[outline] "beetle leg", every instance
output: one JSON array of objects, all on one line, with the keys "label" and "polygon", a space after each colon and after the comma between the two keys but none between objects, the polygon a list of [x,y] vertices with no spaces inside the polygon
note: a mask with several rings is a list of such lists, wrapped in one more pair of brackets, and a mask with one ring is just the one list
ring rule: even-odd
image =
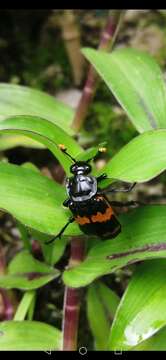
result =
[{"label": "beetle leg", "polygon": [[68,226],[69,224],[70,226],[70,222],[71,223],[75,220],[74,217],[70,217],[68,221],[58,234],[50,240],[45,242],[46,244],[50,244],[51,243],[58,238],[60,238],[63,233]]},{"label": "beetle leg", "polygon": [[113,201],[108,202],[113,206],[122,207],[126,207],[124,206],[128,207],[131,206],[135,207],[138,206],[145,205],[145,204],[138,201],[131,201],[125,202]]},{"label": "beetle leg", "polygon": [[136,182],[132,184],[131,185],[128,189],[126,189],[110,188],[109,190],[109,188],[105,190],[101,190],[101,194],[113,193],[122,192],[129,192],[135,187],[136,183]]},{"label": "beetle leg", "polygon": [[104,173],[102,174],[96,178],[97,180],[97,182],[99,182],[107,178],[107,174]]},{"label": "beetle leg", "polygon": [[69,205],[70,199],[68,198],[63,202],[63,206],[68,207]]}]

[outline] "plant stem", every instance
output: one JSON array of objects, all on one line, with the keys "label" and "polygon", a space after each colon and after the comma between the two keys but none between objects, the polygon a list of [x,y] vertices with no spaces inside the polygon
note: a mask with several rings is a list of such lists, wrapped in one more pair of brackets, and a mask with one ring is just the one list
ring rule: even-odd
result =
[{"label": "plant stem", "polygon": [[[73,288],[66,287],[65,292],[64,298],[63,317],[63,350],[68,351],[72,351],[77,350],[77,342],[78,328],[79,316],[81,297],[81,290]],[[76,131],[79,131],[83,123],[88,111],[89,107],[94,96],[97,88],[99,78],[96,72],[92,66],[90,66],[87,78],[79,104],[76,113],[72,126]],[[108,18],[107,23],[103,32],[102,33],[99,48],[106,51],[110,50],[114,42],[117,35],[122,17],[123,11],[121,10],[112,10]],[[69,267],[73,267],[79,264],[83,260],[85,252],[85,246],[84,239],[80,238],[73,237],[71,241],[71,254],[69,262]]]},{"label": "plant stem", "polygon": [[28,290],[30,291],[26,291],[23,296],[15,314],[14,319],[16,321],[20,321],[24,320],[32,303],[33,299],[34,300],[36,292],[34,291],[36,290]]},{"label": "plant stem", "polygon": [[[99,81],[99,77],[96,71],[93,67],[94,66],[90,65],[87,77],[80,101],[78,105],[72,125],[72,128],[77,132],[79,131],[82,126],[88,112],[89,108],[90,105],[93,99],[96,92]],[[105,28],[102,33],[98,49],[106,51],[110,51],[114,43],[118,33],[122,19],[124,14],[124,10],[112,10],[108,18]]]},{"label": "plant stem", "polygon": [[[14,308],[12,303],[10,299],[9,298],[9,293],[6,289],[0,288],[0,294],[1,294],[4,306],[4,312],[3,316],[4,316],[3,320],[11,320],[13,318],[14,312]],[[2,314],[1,315],[2,317]]]},{"label": "plant stem", "polygon": [[[67,287],[65,288],[64,303],[63,326],[63,350],[68,351],[73,351],[77,349],[77,341],[78,329],[79,315],[81,295],[81,290]],[[71,241],[71,255],[69,263],[70,268],[77,265],[83,260],[85,251],[84,250],[85,246],[84,243],[84,239],[82,238],[73,237]]]},{"label": "plant stem", "polygon": [[75,15],[73,10],[64,10],[62,16],[60,16],[60,23],[62,31],[62,37],[63,37],[69,60],[71,64],[74,80],[75,85],[78,86],[80,83],[82,79],[83,73],[83,68],[85,60],[83,56],[80,51],[81,44],[80,43],[80,30],[78,26],[77,21],[76,15]]},{"label": "plant stem", "polygon": [[[9,291],[5,290],[7,289],[0,288],[0,294],[2,301],[3,306],[0,312],[0,318],[4,320],[11,320],[13,316],[14,310],[12,303],[9,296]],[[6,271],[6,265],[4,253],[2,246],[0,246],[0,275],[4,275]]]}]

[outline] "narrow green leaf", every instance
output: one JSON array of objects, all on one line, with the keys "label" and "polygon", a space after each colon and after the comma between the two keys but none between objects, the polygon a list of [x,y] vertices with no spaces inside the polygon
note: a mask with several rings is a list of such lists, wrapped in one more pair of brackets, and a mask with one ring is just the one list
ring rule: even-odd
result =
[{"label": "narrow green leaf", "polygon": [[29,236],[28,229],[22,224],[18,221],[17,222],[17,227],[19,231],[21,236],[21,240],[23,241],[24,247],[26,249],[30,251],[31,251],[31,245],[29,240]]},{"label": "narrow green leaf", "polygon": [[36,171],[38,173],[40,173],[40,171],[38,167],[32,163],[30,162],[26,162],[21,165],[24,169],[25,168]]},{"label": "narrow green leaf", "polygon": [[8,274],[0,276],[0,287],[8,289],[16,288],[25,290],[29,290],[36,289],[46,284],[57,277],[60,274],[58,270],[47,265],[33,258],[33,256],[27,251],[23,251],[18,254],[14,258],[9,265],[8,270]]},{"label": "narrow green leaf", "polygon": [[30,273],[16,274],[0,276],[0,286],[5,289],[13,289],[30,290],[37,289],[44,286],[45,285],[54,279],[58,276],[59,276],[59,272],[55,271],[44,273],[43,274],[39,272],[39,273],[32,274],[30,271]]},{"label": "narrow green leaf", "polygon": [[36,321],[6,321],[0,323],[0,350],[11,350],[16,351],[20,350],[25,351],[38,350],[42,351],[61,350],[61,344],[62,340],[61,333],[58,329],[54,328],[54,327],[44,323]]},{"label": "narrow green leaf", "polygon": [[54,269],[53,268],[42,262],[36,259],[26,250],[23,250],[17,254],[12,260],[9,264],[8,269],[8,273],[11,275],[19,273],[40,272],[38,273],[45,274],[46,272],[50,272]]},{"label": "narrow green leaf", "polygon": [[50,265],[55,265],[59,260],[63,254],[65,250],[67,244],[70,240],[70,238],[65,236],[63,236],[55,241],[49,244],[49,246],[45,243],[50,240],[51,240],[52,236],[42,233],[32,229],[30,229],[30,233],[35,240],[39,241],[41,246],[43,255],[46,263]]},{"label": "narrow green leaf", "polygon": [[[150,131],[138,136],[133,139],[118,152],[107,164],[99,173],[105,173],[111,178],[117,179],[128,182],[142,182],[147,181],[153,178],[158,175],[166,169],[166,130],[156,130],[154,131]],[[101,185],[104,186],[104,181]],[[108,179],[106,182],[110,182]]]},{"label": "narrow green leaf", "polygon": [[100,298],[101,298],[105,308],[106,308],[107,313],[109,314],[109,318],[112,320],[114,316],[118,305],[120,300],[119,296],[107,286],[103,283],[100,281],[98,281],[98,290]]},{"label": "narrow green leaf", "polygon": [[72,287],[78,287],[85,286],[100,276],[116,271],[118,269],[135,262],[145,259],[166,257],[166,233],[165,229],[166,215],[166,206],[162,205],[155,205],[151,206],[144,206],[127,213],[119,216],[119,220],[122,226],[122,232],[114,239],[104,241],[92,248],[87,255],[86,259],[79,265],[65,271],[63,277],[65,284]]},{"label": "narrow green leaf", "polygon": [[44,149],[45,147],[44,145],[39,142],[27,137],[23,135],[2,135],[1,133],[0,138],[0,151],[3,151],[11,149],[15,147],[21,146],[24,147],[38,149]]},{"label": "narrow green leaf", "polygon": [[0,83],[0,120],[4,120],[4,118],[12,116],[21,115],[32,115],[42,117],[48,120],[57,125],[68,133],[72,135],[72,130],[70,127],[74,114],[74,112],[71,107],[68,106],[51,96],[41,91],[24,86],[10,84],[4,83]]},{"label": "narrow green leaf", "polygon": [[107,345],[108,339],[110,326],[112,319],[114,315],[119,302],[119,298],[110,288],[100,281],[99,281],[94,284],[90,285],[87,295],[87,308],[88,318],[90,325],[95,341],[97,350],[107,350]]},{"label": "narrow green leaf", "polygon": [[69,168],[71,164],[71,160],[64,154],[60,150],[57,145],[61,143],[65,144],[69,152],[74,156],[82,150],[80,146],[64,131],[58,126],[43,118],[35,116],[28,116],[20,115],[22,116],[17,116],[9,118],[0,123],[0,133],[4,134],[11,134],[9,133],[17,134],[21,134],[36,140],[43,144],[55,155],[67,172],[69,172]]},{"label": "narrow green leaf", "polygon": [[29,308],[28,311],[27,316],[27,320],[28,320],[32,321],[34,316],[35,309],[37,297],[37,291],[35,291],[35,294],[33,298]]},{"label": "narrow green leaf", "polygon": [[166,284],[165,280],[166,276],[166,259],[160,259],[141,264],[137,269],[130,282],[125,292],[117,310],[116,316],[113,323],[110,336],[108,343],[110,350],[127,350],[137,345],[154,334],[166,324]]},{"label": "narrow green leaf", "polygon": [[56,241],[48,246],[49,245],[45,244],[42,240],[41,244],[42,250],[44,254],[46,262],[50,264],[51,265],[55,265],[59,260],[64,253],[68,241],[67,237],[63,237],[63,238],[56,239]]},{"label": "narrow green leaf", "polygon": [[91,158],[96,157],[94,156],[98,153],[99,149],[99,148],[104,147],[107,145],[107,142],[101,142],[103,143],[99,143],[98,146],[92,147],[85,150],[84,151],[84,152],[79,153],[76,158],[78,159],[76,160],[82,161],[86,161],[90,159]]},{"label": "narrow green leaf", "polygon": [[35,291],[31,290],[33,291],[27,291],[23,296],[15,314],[14,319],[16,321],[20,321],[24,320],[28,310],[30,307],[33,300],[35,296]]},{"label": "narrow green leaf", "polygon": [[108,339],[110,324],[103,305],[98,293],[98,290],[97,285],[94,284],[89,287],[87,295],[87,310],[88,318],[90,326],[91,329],[95,339],[96,345],[97,350],[106,350],[106,344]]},{"label": "narrow green leaf", "polygon": [[153,58],[147,53],[135,49],[127,48],[122,48],[114,51],[110,54],[92,49],[84,49],[83,53],[96,69],[127,113],[133,124],[140,133],[155,128],[166,128],[166,89],[163,77],[160,68]]},{"label": "narrow green leaf", "polygon": [[166,327],[165,327],[159,331],[154,335],[150,338],[148,340],[144,341],[135,347],[131,349],[133,350],[136,351],[166,351]]},{"label": "narrow green leaf", "polygon": [[[71,213],[62,206],[62,204],[66,197],[65,188],[60,185],[33,170],[32,170],[18,166],[5,163],[0,163],[0,208],[10,213],[19,221],[26,226],[47,234],[54,235],[60,231],[61,227],[65,225]],[[81,233],[77,225],[73,223],[65,230],[65,235],[77,235]]]}]

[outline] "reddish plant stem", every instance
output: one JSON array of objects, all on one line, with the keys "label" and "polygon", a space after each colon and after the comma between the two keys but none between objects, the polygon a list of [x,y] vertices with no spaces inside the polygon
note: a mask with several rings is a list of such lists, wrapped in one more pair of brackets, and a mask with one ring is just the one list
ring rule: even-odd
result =
[{"label": "reddish plant stem", "polygon": [[[9,295],[9,291],[5,290],[7,289],[0,288],[0,293],[2,301],[2,304],[0,310],[0,319],[5,320],[11,320],[13,317],[14,312],[14,308]],[[0,246],[0,275],[6,274],[5,273],[6,269],[6,265],[5,258],[2,246]]]},{"label": "reddish plant stem", "polygon": [[[78,327],[79,317],[80,305],[81,295],[81,291],[82,290],[73,288],[65,287],[64,303],[63,326],[63,350],[71,351],[77,349],[77,343]],[[69,266],[70,268],[77,265],[83,260],[85,251],[84,240],[83,238],[73,237],[71,243],[71,257],[69,262]]]},{"label": "reddish plant stem", "polygon": [[0,288],[0,295],[1,295],[4,307],[3,314],[1,312],[0,317],[4,320],[11,320],[13,318],[14,312],[14,308],[9,298],[9,292],[8,294],[7,290]]},{"label": "reddish plant stem", "polygon": [[[65,292],[64,298],[63,317],[63,350],[72,351],[77,349],[77,342],[78,328],[79,316],[81,297],[81,290],[73,288],[66,287]],[[76,131],[79,131],[87,114],[89,107],[94,96],[97,88],[98,82],[98,76],[96,72],[92,66],[90,66],[87,78],[79,104],[76,113],[72,126]],[[101,36],[100,44],[99,45],[99,49],[106,50],[110,50],[118,31],[120,22],[122,16],[123,10],[112,10],[107,22],[106,26]],[[71,254],[69,264],[69,268],[77,265],[83,260],[85,252],[85,248],[84,239],[74,237],[71,241]]]},{"label": "reddish plant stem", "polygon": [[4,274],[5,270],[5,266],[6,266],[5,262],[5,258],[3,249],[1,245],[0,246],[0,275],[3,274]]},{"label": "reddish plant stem", "polygon": [[[80,101],[78,105],[72,125],[72,129],[73,127],[76,132],[78,132],[82,126],[88,112],[89,108],[97,89],[99,81],[99,77],[97,73],[92,65],[90,65],[87,77]],[[124,10],[112,10],[110,15],[108,18],[104,31],[102,32],[100,41],[98,49],[100,50],[109,51],[112,47],[118,32],[124,12]]]}]

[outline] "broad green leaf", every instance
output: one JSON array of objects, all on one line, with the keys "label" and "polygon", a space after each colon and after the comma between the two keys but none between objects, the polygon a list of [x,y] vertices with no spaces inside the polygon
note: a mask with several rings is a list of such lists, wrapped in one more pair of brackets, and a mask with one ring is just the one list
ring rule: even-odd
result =
[{"label": "broad green leaf", "polygon": [[110,324],[113,316],[117,307],[119,300],[118,296],[109,288],[104,284],[100,282],[96,282],[95,284],[90,285],[87,295],[87,310],[89,323],[95,340],[97,350],[106,350],[107,343],[109,334]]},{"label": "broad green leaf", "polygon": [[[33,170],[5,163],[0,163],[0,208],[10,213],[19,221],[26,226],[47,234],[54,235],[58,233],[68,220],[71,215],[70,211],[64,208],[62,204],[66,197],[65,188]],[[65,230],[65,235],[77,235],[81,233],[77,225],[73,223]]]},{"label": "broad green leaf", "polygon": [[9,265],[8,270],[8,274],[0,276],[0,287],[8,289],[15,288],[26,290],[36,289],[46,284],[50,281],[54,279],[59,275],[59,271],[37,260],[27,251],[22,251],[13,259]]},{"label": "broad green leaf", "polygon": [[29,321],[6,321],[0,323],[0,351],[5,350],[20,350],[25,351],[38,350],[42,351],[61,350],[61,345],[62,341],[61,332],[57,329],[50,325],[41,322],[35,321]]},{"label": "broad green leaf", "polygon": [[44,92],[24,86],[10,84],[4,83],[0,83],[0,120],[3,120],[7,117],[19,115],[32,115],[45,118],[46,119],[57,125],[68,133],[72,135],[72,130],[70,127],[74,114],[74,112],[71,107],[68,106],[51,96]]},{"label": "broad green leaf", "polygon": [[145,351],[166,351],[166,327],[163,328],[157,332],[157,333],[147,340],[144,341],[135,347],[130,350]]},{"label": "broad green leaf", "polygon": [[166,324],[166,280],[165,282],[166,274],[166,259],[161,259],[159,260],[155,260],[144,263],[139,266],[133,276],[122,298],[116,313],[108,343],[109,350],[128,350],[150,337],[154,334]]},{"label": "broad green leaf", "polygon": [[[111,178],[117,179],[128,182],[142,182],[147,181],[153,178],[158,175],[166,169],[166,130],[153,130],[155,131],[150,131],[138,136],[133,139],[118,152],[107,164],[99,173],[105,173]],[[102,187],[109,180],[103,180]]]},{"label": "broad green leaf", "polygon": [[165,229],[166,217],[166,206],[162,205],[154,205],[150,206],[144,206],[119,216],[119,220],[122,226],[122,232],[115,238],[110,240],[106,240],[95,246],[89,251],[85,260],[79,265],[65,271],[63,277],[65,284],[72,287],[79,287],[87,285],[100,276],[113,272],[131,263],[146,259],[155,258],[166,257],[166,233]]},{"label": "broad green leaf", "polygon": [[16,321],[20,321],[24,320],[28,310],[30,307],[35,297],[36,292],[33,290],[29,291],[27,291],[23,296],[20,302],[14,317],[15,322]]},{"label": "broad green leaf", "polygon": [[166,128],[166,89],[163,76],[158,65],[152,57],[146,53],[135,49],[126,48],[116,50],[109,54],[91,49],[84,49],[83,53],[92,64],[111,90],[128,115],[133,124],[140,133],[151,129],[160,128]]},{"label": "broad green leaf", "polygon": [[74,156],[78,153],[80,153],[82,149],[72,137],[71,137],[57,125],[52,123],[45,119],[35,116],[16,116],[7,119],[0,123],[0,133],[3,134],[21,134],[36,140],[40,142],[46,146],[57,158],[61,163],[67,172],[69,172],[69,168],[71,164],[71,160],[64,154],[60,150],[57,145],[61,143],[65,144],[69,152]]}]

